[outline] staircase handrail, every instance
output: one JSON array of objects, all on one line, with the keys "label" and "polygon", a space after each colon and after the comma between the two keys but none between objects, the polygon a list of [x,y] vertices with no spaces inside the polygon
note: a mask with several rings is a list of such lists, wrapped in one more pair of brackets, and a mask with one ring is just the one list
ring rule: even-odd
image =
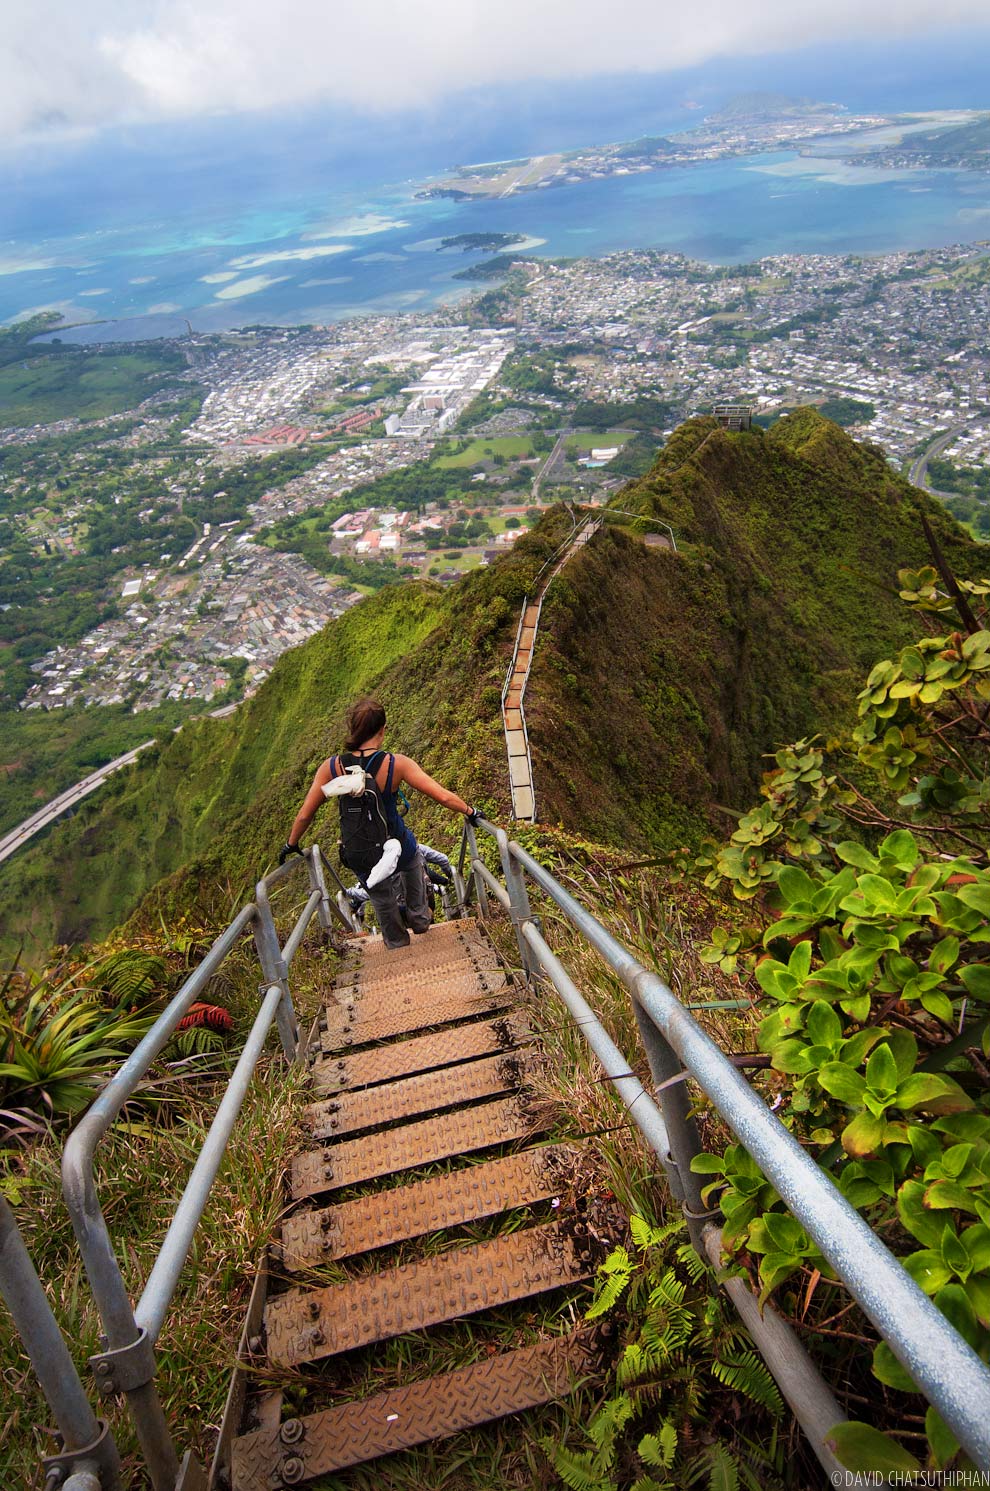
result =
[{"label": "staircase handrail", "polygon": [[[691,1161],[702,1149],[683,1081],[690,1075],[760,1168],[921,1390],[980,1470],[990,1470],[990,1371],[826,1174],[786,1128],[661,978],[646,968],[532,856],[500,828],[481,818],[477,828],[496,840],[505,883],[504,889],[478,855],[474,829],[466,827],[460,862],[464,901],[492,894],[508,911],[527,978],[549,978],[644,1138],[661,1160],[674,1198],[681,1205],[693,1245],[709,1267],[719,1270],[721,1238],[717,1209],[704,1205],[700,1178],[691,1171]],[[642,1088],[634,1072],[547,943],[528,903],[527,875],[619,978],[629,992],[658,1101]],[[783,1320],[757,1301],[742,1280],[718,1277],[718,1283],[728,1291],[825,1469],[834,1477],[846,1474],[827,1441],[827,1431],[842,1419],[828,1389]]]},{"label": "staircase handrail", "polygon": [[[180,1465],[155,1384],[154,1348],[252,1077],[273,1022],[278,1027],[283,1053],[290,1063],[299,1060],[299,1034],[288,981],[288,967],[314,914],[328,933],[334,917],[349,931],[357,930],[347,914],[327,895],[324,868],[340,881],[315,844],[257,882],[255,900],[243,906],[126,1061],[98,1095],[65,1143],[62,1159],[63,1194],[105,1336],[105,1348],[90,1359],[101,1394],[125,1393],[154,1491],[174,1491],[200,1484],[201,1471],[190,1450]],[[194,1001],[248,929],[252,934],[263,977],[260,1006],[163,1240],[138,1304],[132,1308],[95,1185],[95,1156],[101,1142]],[[306,866],[311,893],[284,947],[280,945],[268,892]]]}]

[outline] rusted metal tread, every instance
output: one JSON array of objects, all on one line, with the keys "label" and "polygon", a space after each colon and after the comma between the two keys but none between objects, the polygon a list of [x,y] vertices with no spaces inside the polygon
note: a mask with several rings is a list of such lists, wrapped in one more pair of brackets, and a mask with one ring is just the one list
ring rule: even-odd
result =
[{"label": "rusted metal tread", "polygon": [[511,1015],[487,1022],[473,1022],[443,1031],[393,1042],[349,1055],[318,1062],[311,1070],[317,1092],[355,1091],[425,1070],[438,1069],[458,1062],[512,1048],[532,1038],[531,1032],[521,1015]]},{"label": "rusted metal tread", "polygon": [[336,1206],[298,1213],[281,1224],[282,1262],[289,1271],[301,1271],[326,1261],[348,1257],[494,1215],[513,1207],[528,1205],[555,1196],[565,1182],[573,1149],[555,1144],[475,1165],[448,1175],[436,1176]]},{"label": "rusted metal tread", "polygon": [[398,968],[395,964],[384,964],[379,968],[346,970],[341,972],[336,979],[333,998],[338,1002],[347,998],[370,995],[406,987],[419,987],[429,982],[472,972],[493,974],[501,971],[501,964],[494,952],[485,952],[473,957],[458,953],[456,949],[443,951],[429,959],[422,958]]},{"label": "rusted metal tread", "polygon": [[322,1037],[322,1052],[328,1056],[347,1051],[350,1047],[368,1044],[400,1035],[413,1033],[477,1015],[486,1015],[510,1007],[517,1000],[518,990],[506,983],[500,988],[480,988],[473,982],[462,992],[448,995],[445,990],[440,997],[410,1008],[397,1006],[386,1012],[361,1018],[358,1010],[351,1022],[340,1021],[328,1026]]},{"label": "rusted metal tread", "polygon": [[301,1153],[293,1159],[291,1171],[291,1194],[294,1201],[405,1170],[543,1133],[547,1126],[534,1119],[519,1096],[414,1122],[399,1129]]},{"label": "rusted metal tread", "polygon": [[320,1289],[292,1289],[268,1302],[265,1315],[269,1361],[278,1366],[291,1367],[500,1306],[590,1278],[595,1267],[589,1246],[556,1223],[499,1237],[449,1253]]},{"label": "rusted metal tread", "polygon": [[524,1055],[506,1052],[465,1063],[453,1069],[421,1073],[372,1091],[342,1095],[307,1107],[304,1116],[314,1139],[330,1139],[426,1113],[431,1113],[517,1089],[521,1086],[527,1069]]},{"label": "rusted metal tread", "polygon": [[430,1005],[432,1001],[476,987],[496,989],[506,986],[506,974],[500,969],[481,969],[466,964],[444,967],[434,972],[426,972],[398,980],[386,982],[369,989],[351,986],[335,990],[335,1001],[327,1006],[326,1025],[339,1024],[353,1008],[358,1019],[398,1007],[410,1008]]},{"label": "rusted metal tread", "polygon": [[488,955],[494,952],[492,944],[477,932],[456,931],[450,935],[443,935],[443,924],[422,934],[411,934],[409,945],[396,949],[387,949],[381,939],[375,938],[364,941],[361,947],[357,966],[366,970],[384,968],[397,969],[418,964],[427,964],[438,958],[474,957]]},{"label": "rusted metal tread", "polygon": [[548,1403],[573,1391],[580,1381],[598,1373],[600,1361],[594,1332],[584,1328],[569,1336],[525,1347],[411,1385],[294,1420],[280,1430],[264,1429],[240,1437],[233,1446],[233,1483],[238,1491],[271,1491],[274,1486],[304,1483],[325,1475]]}]

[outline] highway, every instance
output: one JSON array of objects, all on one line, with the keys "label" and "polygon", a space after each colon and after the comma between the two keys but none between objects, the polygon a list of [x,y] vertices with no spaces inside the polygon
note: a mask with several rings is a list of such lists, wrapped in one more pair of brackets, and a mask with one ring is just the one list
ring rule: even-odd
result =
[{"label": "highway", "polygon": [[62,816],[67,810],[103,785],[109,776],[135,761],[142,752],[155,743],[154,739],[149,739],[127,753],[103,766],[51,800],[35,813],[0,838],[0,863],[9,858],[35,835]]},{"label": "highway", "polygon": [[927,481],[927,469],[929,461],[940,454],[967,426],[968,421],[955,425],[935,439],[911,465],[908,475],[909,482],[925,491],[930,491]]}]

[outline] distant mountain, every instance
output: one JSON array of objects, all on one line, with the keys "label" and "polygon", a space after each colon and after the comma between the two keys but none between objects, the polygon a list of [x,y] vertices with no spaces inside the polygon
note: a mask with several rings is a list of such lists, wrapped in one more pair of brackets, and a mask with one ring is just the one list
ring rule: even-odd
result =
[{"label": "distant mountain", "polygon": [[[540,817],[593,840],[634,850],[670,848],[697,838],[724,806],[748,804],[772,747],[833,725],[876,657],[913,636],[913,618],[896,597],[896,570],[928,559],[917,510],[927,511],[959,573],[982,572],[985,557],[940,506],[894,473],[879,450],[857,443],[815,411],[805,408],[761,432],[728,433],[711,419],[694,419],[676,430],[649,473],[617,495],[615,506],[671,525],[679,552],[648,546],[621,512],[572,560],[548,592],[526,702]],[[274,860],[316,766],[340,745],[345,707],[358,693],[377,691],[389,710],[389,743],[419,759],[436,777],[505,821],[510,804],[499,698],[523,600],[545,560],[571,529],[570,514],[557,507],[505,557],[449,588],[414,582],[380,591],[281,658],[263,687],[229,719],[198,721],[143,758],[37,847],[0,866],[0,916],[6,952],[24,935],[36,956],[49,944],[101,936],[143,902],[156,921],[185,911],[222,925]],[[420,836],[451,848],[458,827],[450,815],[418,798],[413,822]],[[316,834],[332,856],[336,840],[335,815],[324,810]]]}]

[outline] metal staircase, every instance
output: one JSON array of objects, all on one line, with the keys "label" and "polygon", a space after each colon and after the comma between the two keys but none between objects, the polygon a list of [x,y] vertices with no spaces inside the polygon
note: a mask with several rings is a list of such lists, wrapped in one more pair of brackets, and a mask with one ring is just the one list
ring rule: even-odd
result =
[{"label": "metal staircase", "polygon": [[[233,1440],[228,1471],[233,1491],[266,1491],[294,1485],[547,1403],[595,1370],[595,1336],[587,1329],[534,1337],[528,1344],[487,1354],[455,1370],[430,1375],[366,1397],[359,1363],[357,1387],[341,1401],[336,1366],[387,1340],[510,1307],[539,1294],[583,1285],[595,1271],[594,1249],[566,1197],[576,1147],[546,1141],[547,1113],[532,1108],[526,1083],[535,1049],[520,1001],[523,990],[509,979],[476,922],[469,919],[436,925],[405,949],[386,953],[380,940],[354,940],[328,1004],[312,1074],[319,1099],[304,1114],[309,1140],[291,1167],[291,1213],[282,1225],[260,1336],[239,1370],[267,1381],[305,1369],[310,1413],[286,1415],[279,1389],[236,1395],[243,1429]],[[514,1227],[472,1242],[461,1229],[510,1214]],[[384,1249],[377,1270],[369,1272],[369,1256]],[[324,1283],[327,1264],[335,1265],[336,1282]],[[381,1373],[375,1356],[365,1365]]]}]

